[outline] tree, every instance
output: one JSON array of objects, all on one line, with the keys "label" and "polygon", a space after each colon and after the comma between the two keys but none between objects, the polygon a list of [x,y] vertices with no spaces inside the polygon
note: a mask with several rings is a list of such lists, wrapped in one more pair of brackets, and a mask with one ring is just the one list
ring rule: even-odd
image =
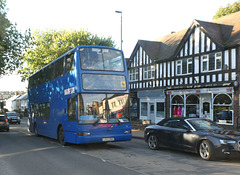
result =
[{"label": "tree", "polygon": [[84,30],[80,29],[79,31],[71,30],[70,31],[62,30],[35,31],[32,35],[29,47],[24,55],[23,59],[23,63],[22,69],[18,72],[22,75],[22,80],[26,80],[29,76],[46,65],[59,57],[68,51],[79,45],[96,45],[114,47],[114,43],[110,37],[104,38],[105,37],[100,37]]},{"label": "tree", "polygon": [[25,50],[26,49],[29,37],[29,32],[26,32],[25,35],[24,35],[16,29],[16,24],[13,25],[7,18],[6,4],[6,0],[0,0],[0,51],[0,76],[5,74],[10,73],[17,69],[20,66],[22,57]]},{"label": "tree", "polygon": [[227,7],[223,8],[219,8],[219,9],[216,14],[213,18],[214,19],[216,19],[229,14],[234,13],[238,11],[240,11],[240,1],[233,3],[232,5],[228,4]]}]

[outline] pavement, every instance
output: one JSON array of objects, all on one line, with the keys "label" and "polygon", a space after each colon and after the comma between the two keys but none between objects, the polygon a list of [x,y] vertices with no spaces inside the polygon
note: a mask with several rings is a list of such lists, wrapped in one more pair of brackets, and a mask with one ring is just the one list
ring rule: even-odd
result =
[{"label": "pavement", "polygon": [[144,131],[142,130],[132,130],[132,138],[143,139],[144,139]]}]

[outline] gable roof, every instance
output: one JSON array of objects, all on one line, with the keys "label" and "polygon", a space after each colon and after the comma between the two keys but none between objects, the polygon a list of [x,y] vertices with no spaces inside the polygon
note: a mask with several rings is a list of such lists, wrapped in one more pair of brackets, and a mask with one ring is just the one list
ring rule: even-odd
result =
[{"label": "gable roof", "polygon": [[[141,46],[150,57],[151,59],[156,60],[161,60],[165,59],[170,58],[174,55],[175,51],[179,45],[181,41],[187,30],[186,28],[185,30],[167,35],[154,41],[138,40],[138,41],[135,47]],[[132,55],[131,56],[132,58]]]},{"label": "gable roof", "polygon": [[225,16],[212,21],[213,23],[220,24],[221,29],[225,47],[231,47],[240,44],[240,11]]},{"label": "gable roof", "polygon": [[[141,46],[150,57],[152,59],[156,61],[160,61],[176,57],[176,56],[180,50],[191,33],[192,29],[196,26],[199,26],[203,32],[205,32],[208,37],[219,45],[226,48],[235,46],[240,44],[240,11],[217,19],[210,22],[207,22],[198,20],[194,20],[189,28],[178,32],[169,34],[163,37],[159,38],[154,41],[139,40],[136,45],[134,51],[135,51],[138,46]],[[132,58],[134,52],[133,52],[130,58]]]}]

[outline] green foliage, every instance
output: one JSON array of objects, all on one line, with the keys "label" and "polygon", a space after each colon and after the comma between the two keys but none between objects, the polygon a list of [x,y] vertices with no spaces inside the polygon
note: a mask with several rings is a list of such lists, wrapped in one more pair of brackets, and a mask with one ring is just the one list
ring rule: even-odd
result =
[{"label": "green foliage", "polygon": [[96,45],[114,47],[114,43],[110,37],[106,38],[102,37],[98,37],[98,36],[86,31],[81,29],[80,31],[71,30],[70,31],[62,30],[35,31],[32,34],[30,45],[23,57],[23,64],[22,68],[19,72],[21,75],[23,80],[25,80],[32,74],[46,65],[59,57],[68,51],[79,45]]},{"label": "green foliage", "polygon": [[6,17],[7,13],[6,9],[6,0],[0,0],[0,51],[0,76],[5,74],[10,73],[17,69],[20,66],[23,53],[25,51],[30,34],[31,33],[27,32],[26,31],[25,36],[16,29],[16,24],[13,25]]},{"label": "green foliage", "polygon": [[10,111],[7,109],[7,108],[3,108],[2,110],[1,108],[0,114],[7,114],[5,113]]},{"label": "green foliage", "polygon": [[216,19],[226,15],[240,11],[240,1],[236,2],[233,4],[232,5],[228,4],[227,7],[223,8],[219,8],[219,9],[216,14],[213,18],[214,19]]}]

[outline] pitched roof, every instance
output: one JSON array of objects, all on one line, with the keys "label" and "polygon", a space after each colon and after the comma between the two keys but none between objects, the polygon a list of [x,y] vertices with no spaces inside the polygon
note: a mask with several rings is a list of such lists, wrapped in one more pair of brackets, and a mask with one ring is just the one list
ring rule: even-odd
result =
[{"label": "pitched roof", "polygon": [[142,46],[147,54],[151,57],[151,59],[157,60],[161,60],[165,59],[170,58],[172,57],[183,38],[187,30],[186,28],[185,30],[167,35],[154,41],[139,40],[137,44],[138,45]]},{"label": "pitched roof", "polygon": [[213,19],[212,23],[220,24],[225,47],[231,47],[240,44],[240,11],[225,16],[214,20]]},{"label": "pitched roof", "polygon": [[222,29],[223,27],[219,24],[208,22],[201,21],[199,20],[195,20],[195,23],[199,25],[200,27],[201,25],[201,30],[203,31],[211,37],[211,39],[218,43],[219,45],[224,46],[224,39],[222,33]]},{"label": "pitched roof", "polygon": [[212,40],[218,44],[223,47],[232,47],[240,44],[240,11],[217,19],[210,22],[207,22],[198,20],[194,20],[191,26],[187,29],[174,33],[169,34],[163,37],[159,38],[154,41],[139,40],[135,48],[139,45],[143,47],[146,52],[153,60],[160,61],[167,59],[174,58],[179,51],[181,46],[185,43],[185,40],[189,37],[190,33],[194,26],[198,26],[202,28],[200,29],[205,32],[208,37]]}]

